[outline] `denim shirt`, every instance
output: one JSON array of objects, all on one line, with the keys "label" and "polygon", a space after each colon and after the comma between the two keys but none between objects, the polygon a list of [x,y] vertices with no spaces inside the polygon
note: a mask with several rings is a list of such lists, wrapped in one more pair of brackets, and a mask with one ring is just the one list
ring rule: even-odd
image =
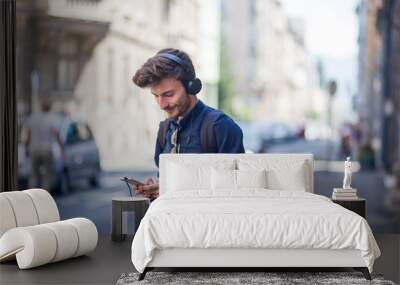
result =
[{"label": "denim shirt", "polygon": [[[154,159],[158,168],[159,164],[159,155],[162,153],[170,153],[173,146],[171,142],[172,133],[178,128],[177,144],[179,145],[179,153],[203,153],[200,138],[200,132],[202,123],[206,114],[214,109],[204,104],[202,101],[198,100],[194,108],[184,117],[178,123],[176,119],[171,119],[166,135],[166,140],[164,148],[162,150],[157,138]],[[244,153],[243,138],[243,133],[239,126],[228,116],[221,111],[217,111],[220,113],[215,119],[213,124],[218,153]]]}]

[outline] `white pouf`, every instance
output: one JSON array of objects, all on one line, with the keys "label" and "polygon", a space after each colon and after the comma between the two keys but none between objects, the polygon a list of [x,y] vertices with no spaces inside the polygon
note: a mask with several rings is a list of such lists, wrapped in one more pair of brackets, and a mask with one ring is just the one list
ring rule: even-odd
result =
[{"label": "white pouf", "polygon": [[40,189],[29,189],[31,190],[7,192],[0,193],[0,262],[16,258],[18,265],[20,269],[26,269],[86,254],[95,249],[98,241],[98,234],[97,229],[93,222],[85,218],[75,218],[63,221],[59,221],[59,213],[55,202],[51,196],[47,191]]}]

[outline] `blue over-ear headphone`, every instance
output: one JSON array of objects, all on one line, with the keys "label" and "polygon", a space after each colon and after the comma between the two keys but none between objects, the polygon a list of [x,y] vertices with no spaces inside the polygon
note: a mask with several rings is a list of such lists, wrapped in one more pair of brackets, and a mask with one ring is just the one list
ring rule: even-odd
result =
[{"label": "blue over-ear headphone", "polygon": [[202,84],[201,80],[197,78],[187,70],[186,65],[183,60],[179,57],[173,54],[169,53],[161,53],[157,55],[157,56],[168,59],[181,66],[186,74],[190,74],[191,79],[186,79],[182,81],[183,84],[187,93],[194,95],[195,95],[200,92],[202,88]]}]

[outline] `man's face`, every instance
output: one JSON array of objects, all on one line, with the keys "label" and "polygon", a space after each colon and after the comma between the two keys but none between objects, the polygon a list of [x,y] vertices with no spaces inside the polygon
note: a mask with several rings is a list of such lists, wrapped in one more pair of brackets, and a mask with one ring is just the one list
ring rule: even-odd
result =
[{"label": "man's face", "polygon": [[190,99],[182,83],[174,78],[165,78],[158,83],[151,86],[150,89],[161,109],[166,112],[169,118],[177,118],[185,113],[188,108],[190,104]]}]

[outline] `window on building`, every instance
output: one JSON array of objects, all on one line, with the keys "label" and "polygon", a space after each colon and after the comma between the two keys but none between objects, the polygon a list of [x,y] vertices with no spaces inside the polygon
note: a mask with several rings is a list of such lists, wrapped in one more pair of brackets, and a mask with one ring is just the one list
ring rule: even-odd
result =
[{"label": "window on building", "polygon": [[73,90],[76,82],[76,77],[78,73],[78,44],[76,40],[77,39],[69,38],[64,40],[60,46],[59,53],[59,57],[57,69],[57,86],[59,90]]},{"label": "window on building", "polygon": [[86,124],[76,122],[72,122],[68,128],[67,134],[67,138],[66,143],[68,144],[72,144],[85,141],[89,141],[93,139],[92,133],[90,129]]},{"label": "window on building", "polygon": [[108,77],[107,92],[107,100],[110,104],[112,101],[114,89],[114,51],[111,47],[108,51],[107,64]]},{"label": "window on building", "polygon": [[132,97],[131,90],[131,85],[133,84],[131,80],[129,80],[132,76],[131,72],[130,71],[130,58],[129,54],[125,54],[122,58],[123,72],[123,76],[121,77],[122,81],[121,83],[124,88],[124,100],[123,98],[124,105],[129,99],[131,95]]},{"label": "window on building", "polygon": [[164,0],[163,3],[162,14],[162,18],[164,22],[169,22],[170,13],[171,9],[172,0]]}]

